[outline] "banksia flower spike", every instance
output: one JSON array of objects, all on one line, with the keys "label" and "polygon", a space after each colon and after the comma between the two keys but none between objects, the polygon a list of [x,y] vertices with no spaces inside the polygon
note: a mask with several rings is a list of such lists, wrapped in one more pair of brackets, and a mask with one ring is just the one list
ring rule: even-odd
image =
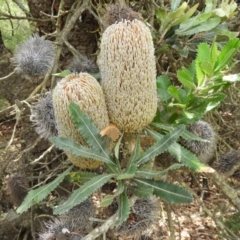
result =
[{"label": "banksia flower spike", "polygon": [[31,114],[30,119],[33,123],[36,131],[40,136],[46,139],[47,139],[58,134],[57,128],[52,99],[52,92],[49,92],[39,100],[38,104],[37,104],[31,108]]},{"label": "banksia flower spike", "polygon": [[109,26],[103,34],[100,49],[101,47],[98,63],[102,78],[102,85],[106,99],[110,121],[114,124],[121,130],[125,132],[134,132],[142,130],[145,127],[153,120],[157,109],[156,71],[156,66],[154,52],[154,48],[151,33],[147,26],[142,22],[138,20],[134,20],[132,21],[123,21]]},{"label": "banksia flower spike", "polygon": [[27,179],[24,175],[18,174],[13,174],[8,178],[6,183],[7,189],[9,193],[11,201],[18,207],[19,206],[20,206],[26,196],[28,192],[29,186]]},{"label": "banksia flower spike", "polygon": [[193,140],[189,141],[187,140],[183,140],[182,139],[181,144],[196,155],[199,159],[201,161],[205,163],[207,163],[210,161],[214,154],[215,144],[215,134],[212,128],[207,122],[201,120],[191,124],[188,126],[188,130],[193,133],[197,136],[203,139],[208,140],[208,142],[205,142]]},{"label": "banksia flower spike", "polygon": [[13,61],[15,68],[16,71],[23,74],[27,77],[31,79],[31,78],[42,77],[48,73],[52,67],[55,54],[55,50],[53,45],[50,40],[45,40],[44,37],[41,37],[36,34],[35,34],[18,46],[14,54]]},{"label": "banksia flower spike", "polygon": [[115,4],[109,6],[105,14],[103,15],[102,20],[104,30],[109,26],[123,20],[129,20],[131,21],[135,19],[141,20],[143,19],[140,13],[137,13],[127,6],[122,6],[119,4]]},{"label": "banksia flower spike", "polygon": [[[77,143],[82,145],[86,145],[86,144],[78,130],[77,130],[71,117],[68,109],[68,105],[73,102],[79,105],[80,109],[89,115],[94,123],[100,130],[104,128],[109,125],[109,120],[103,92],[101,87],[97,80],[87,73],[82,73],[78,74],[71,74],[66,77],[59,82],[53,91],[53,103],[56,120],[57,124],[58,134],[61,136],[66,137],[71,139]],[[72,155],[67,153],[70,161],[75,165],[83,169],[94,169],[100,166],[102,163],[94,160],[86,159],[80,157],[76,157]]]},{"label": "banksia flower spike", "polygon": [[[234,151],[228,152],[224,154],[219,157],[219,161],[218,161],[216,169],[220,172],[224,174],[225,173],[231,170],[235,165],[240,163],[240,151],[238,150],[239,151]],[[231,177],[239,181],[240,181],[240,169],[239,169],[235,171]]]}]

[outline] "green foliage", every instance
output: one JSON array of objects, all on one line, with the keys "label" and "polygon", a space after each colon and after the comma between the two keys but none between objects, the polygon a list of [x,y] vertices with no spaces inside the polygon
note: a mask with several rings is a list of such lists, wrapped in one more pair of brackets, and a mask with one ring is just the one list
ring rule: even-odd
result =
[{"label": "green foliage", "polygon": [[[55,137],[50,140],[60,148],[68,151],[77,156],[88,157],[104,162],[110,174],[95,175],[87,174],[86,176],[81,173],[83,172],[74,173],[73,178],[84,183],[79,189],[75,190],[68,200],[62,205],[57,207],[54,211],[55,214],[60,214],[69,210],[86,199],[104,184],[110,180],[117,182],[117,191],[112,195],[106,195],[101,204],[101,206],[107,206],[113,202],[114,198],[118,198],[118,202],[119,206],[118,211],[118,226],[127,219],[130,211],[130,205],[127,193],[127,189],[131,190],[134,195],[141,197],[148,197],[154,194],[166,200],[171,199],[171,203],[186,203],[190,201],[189,194],[186,190],[182,191],[177,185],[168,185],[157,180],[150,180],[167,174],[168,169],[162,172],[153,170],[152,172],[148,171],[148,174],[143,174],[140,166],[152,160],[157,155],[167,150],[172,145],[173,145],[185,130],[185,126],[182,125],[178,126],[158,140],[157,140],[155,144],[144,152],[142,154],[139,137],[136,135],[136,143],[125,169],[121,167],[119,156],[121,137],[119,140],[114,150],[115,160],[108,151],[105,140],[100,137],[99,131],[94,125],[89,117],[83,112],[79,108],[75,103],[71,103],[69,107],[74,123],[91,148],[80,146],[75,143],[71,140],[60,137]],[[180,165],[170,167],[169,170],[179,168]],[[173,194],[172,189],[178,193],[179,194]],[[146,176],[150,181],[146,182]],[[171,188],[167,191],[166,186]],[[81,180],[85,177],[86,181]],[[68,177],[72,175],[71,173]]]},{"label": "green foliage", "polygon": [[237,37],[239,33],[229,31],[224,23],[236,14],[237,4],[232,1],[223,1],[218,4],[213,0],[207,0],[205,8],[201,11],[198,11],[199,4],[195,4],[194,6],[190,7],[187,2],[183,2],[180,6],[180,1],[171,1],[171,7],[168,11],[166,8],[158,8],[155,13],[156,18],[159,23],[160,27],[156,30],[154,38],[156,39],[158,44],[161,44],[159,51],[165,53],[169,47],[173,48],[179,52],[182,57],[188,57],[189,51],[194,51],[199,43],[204,42],[211,43],[214,39],[219,45],[223,46],[227,41]]},{"label": "green foliage", "polygon": [[[4,44],[9,50],[14,51],[18,44],[22,42],[28,38],[34,30],[35,28],[33,24],[28,22],[28,20],[10,19],[7,16],[5,20],[1,19],[0,23],[0,27]],[[2,0],[0,0],[0,12],[2,12],[9,15],[15,16],[26,17],[26,16],[22,10],[11,0],[6,1]],[[26,0],[22,1],[21,2],[26,9],[28,9],[28,5]]]},{"label": "green foliage", "polygon": [[238,213],[233,214],[229,219],[224,222],[225,226],[229,229],[233,231],[236,235],[239,235],[240,231],[240,212],[236,212]]},{"label": "green foliage", "polygon": [[166,182],[160,181],[151,180],[147,179],[135,179],[135,181],[142,184],[146,186],[146,187],[153,188],[153,194],[169,203],[174,204],[191,203],[193,199],[192,198],[191,194],[181,187],[177,185]]},{"label": "green foliage", "polygon": [[113,174],[104,174],[94,177],[90,180],[85,183],[78,189],[74,191],[69,199],[63,204],[54,209],[54,214],[61,214],[70,210],[70,209],[86,200],[89,196],[101,187],[107,182],[115,175]]},{"label": "green foliage", "polygon": [[183,67],[183,68],[177,71],[177,76],[182,87],[178,87],[171,85],[170,80],[165,76],[158,77],[157,84],[158,92],[163,108],[158,114],[158,122],[165,122],[173,124],[187,124],[201,119],[206,113],[214,110],[219,106],[220,102],[224,100],[226,96],[222,91],[226,89],[230,86],[230,82],[240,81],[239,74],[227,75],[234,65],[232,61],[240,46],[240,41],[237,39],[232,39],[225,45],[221,51],[218,50],[217,44],[215,41],[211,46],[205,43],[198,44],[197,53],[197,57],[188,68]]},{"label": "green foliage", "polygon": [[22,213],[26,211],[32,206],[39,203],[57,187],[58,187],[60,183],[64,180],[65,176],[68,175],[72,168],[73,167],[69,167],[68,169],[61,174],[53,181],[49,183],[34,190],[29,191],[22,204],[18,207],[17,212],[18,213]]}]

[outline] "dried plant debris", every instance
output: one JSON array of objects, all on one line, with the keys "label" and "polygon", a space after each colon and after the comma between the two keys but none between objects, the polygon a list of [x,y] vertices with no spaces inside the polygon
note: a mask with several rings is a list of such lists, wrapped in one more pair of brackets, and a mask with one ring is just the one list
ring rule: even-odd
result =
[{"label": "dried plant debris", "polygon": [[43,37],[39,37],[36,33],[29,38],[18,46],[14,54],[13,61],[16,71],[22,74],[26,77],[33,80],[37,77],[43,77],[49,72],[52,67],[55,54],[55,49],[51,41],[47,40]]},{"label": "dried plant debris", "polygon": [[87,199],[87,200],[71,209],[71,210],[55,219],[54,221],[50,221],[45,224],[46,226],[46,230],[40,233],[39,236],[39,240],[61,239],[75,240],[79,240],[83,238],[88,232],[89,228],[91,228],[91,223],[89,220],[90,217],[94,217],[95,215],[95,210],[94,205],[91,199]]},{"label": "dried plant debris", "polygon": [[[225,153],[219,157],[218,164],[217,162],[217,167],[216,167],[218,171],[224,174],[225,173],[229,172],[235,165],[240,163],[240,152],[239,150],[237,151],[233,151]],[[231,177],[235,179],[240,181],[240,166],[239,169],[236,170]]]},{"label": "dried plant debris", "polygon": [[37,133],[43,138],[47,139],[53,136],[57,136],[58,133],[56,121],[54,111],[52,97],[52,92],[48,92],[43,96],[35,106],[32,106],[30,119],[34,126]]},{"label": "dried plant debris", "polygon": [[134,11],[130,8],[126,6],[122,6],[119,4],[109,5],[105,13],[102,18],[102,21],[104,30],[109,26],[123,20],[129,20],[131,21],[135,19],[142,20],[144,20],[143,19],[140,13]]},{"label": "dried plant debris", "polygon": [[7,179],[6,184],[8,193],[9,191],[10,199],[17,207],[20,206],[27,194],[29,189],[29,185],[26,176],[19,174],[15,173],[17,174],[13,174]]},{"label": "dried plant debris", "polygon": [[98,73],[99,71],[99,69],[95,62],[91,59],[85,56],[84,56],[77,58],[73,58],[69,65],[68,65],[67,69],[71,71],[73,73],[87,72],[88,73]]},{"label": "dried plant debris", "polygon": [[193,133],[197,136],[203,139],[208,140],[207,142],[192,140],[191,141],[185,140],[181,140],[181,144],[196,155],[199,159],[201,161],[205,163],[209,162],[213,156],[215,147],[215,133],[212,128],[210,124],[204,121],[200,120],[194,123],[193,123],[188,126],[188,130]]}]

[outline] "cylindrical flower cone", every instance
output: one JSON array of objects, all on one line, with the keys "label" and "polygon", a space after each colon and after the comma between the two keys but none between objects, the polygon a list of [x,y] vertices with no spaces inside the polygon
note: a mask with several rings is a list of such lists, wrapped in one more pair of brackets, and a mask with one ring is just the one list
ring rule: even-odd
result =
[{"label": "cylindrical flower cone", "polygon": [[[69,75],[60,81],[57,85],[53,91],[53,103],[56,120],[57,124],[58,134],[61,136],[73,139],[76,143],[87,146],[79,131],[77,130],[71,117],[68,108],[71,101],[79,105],[80,109],[89,115],[94,123],[100,130],[104,128],[109,125],[109,120],[103,92],[101,87],[97,80],[90,75],[86,73],[82,73],[78,74],[73,74]],[[95,169],[101,165],[102,163],[99,161],[77,157],[67,153],[69,160],[75,165],[83,169]]]},{"label": "cylindrical flower cone", "polygon": [[102,85],[106,100],[110,121],[118,127],[121,131],[128,132],[138,132],[147,126],[154,118],[157,108],[156,70],[156,66],[154,52],[154,48],[151,33],[148,27],[142,22],[136,19],[132,21],[125,20],[108,27],[103,34],[100,48],[101,48],[98,62],[102,78]]}]

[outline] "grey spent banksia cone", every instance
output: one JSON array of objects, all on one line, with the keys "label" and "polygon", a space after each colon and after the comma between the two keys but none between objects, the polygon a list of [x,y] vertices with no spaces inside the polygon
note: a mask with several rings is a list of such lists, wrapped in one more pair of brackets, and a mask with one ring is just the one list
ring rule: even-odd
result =
[{"label": "grey spent banksia cone", "polygon": [[91,223],[89,219],[91,217],[95,217],[95,208],[93,203],[91,199],[88,199],[74,207],[66,213],[63,214],[53,221],[49,221],[44,225],[46,225],[46,229],[45,229],[40,233],[39,234],[39,240],[43,240],[58,239],[58,238],[62,233],[64,236],[64,231],[67,231],[66,237],[68,237],[65,239],[72,240],[79,240],[83,238],[88,232],[88,228]]},{"label": "grey spent banksia cone", "polygon": [[58,133],[54,111],[52,99],[52,92],[47,92],[39,101],[35,106],[32,106],[31,111],[30,121],[33,122],[34,128],[35,126],[35,131],[43,138],[47,139],[53,136],[56,136]]},{"label": "grey spent banksia cone", "polygon": [[[108,126],[109,122],[108,114],[103,93],[102,89],[100,85],[97,80],[87,73],[82,73],[78,74],[74,73],[67,76],[59,82],[53,91],[53,103],[58,132],[60,136],[69,138],[81,145],[86,145],[86,143],[82,137],[79,131],[77,130],[69,112],[68,107],[71,102],[77,103],[81,110],[90,116],[92,120],[95,124],[100,130]],[[75,165],[83,169],[95,169],[103,164],[99,161],[92,160],[74,156],[66,152],[70,161]]]},{"label": "grey spent banksia cone", "polygon": [[126,238],[130,237],[134,239],[140,239],[142,234],[147,234],[147,236],[151,230],[152,232],[157,225],[159,218],[159,207],[157,201],[154,197],[150,197],[152,198],[142,199],[137,199],[132,208],[133,209],[127,221],[126,221],[115,231],[124,239],[128,239]]},{"label": "grey spent banksia cone", "polygon": [[[240,163],[240,152],[239,150],[235,150],[235,151],[228,152],[221,155],[219,158],[216,169],[220,172],[224,174],[225,173],[231,170],[235,165]],[[240,168],[233,173],[231,177],[235,179],[236,180],[240,181]]]},{"label": "grey spent banksia cone", "polygon": [[130,8],[127,6],[123,6],[119,4],[114,4],[107,7],[107,10],[103,16],[102,19],[103,26],[104,30],[109,26],[123,20],[129,20],[131,21],[135,19],[141,20],[143,19],[140,13],[134,11]]},{"label": "grey spent banksia cone", "polygon": [[21,174],[12,174],[7,180],[6,184],[10,197],[11,200],[17,207],[20,206],[27,194],[29,189],[29,185],[26,176],[25,176]]},{"label": "grey spent banksia cone", "polygon": [[23,74],[24,75],[29,78],[42,77],[46,75],[51,69],[52,67],[55,54],[55,49],[51,41],[47,40],[46,41],[44,37],[41,37],[36,34],[34,34],[34,35],[30,37],[18,46],[14,54],[13,61],[16,71]]},{"label": "grey spent banksia cone", "polygon": [[210,125],[205,121],[199,120],[199,121],[192,123],[188,126],[187,130],[193,133],[197,136],[203,139],[208,140],[208,142],[205,142],[193,140],[187,141],[189,140],[183,140],[182,139],[181,144],[196,155],[199,159],[201,161],[204,163],[208,163],[214,155],[214,151],[216,142],[215,137],[215,133]]},{"label": "grey spent banksia cone", "polygon": [[121,130],[125,132],[136,132],[141,130],[147,126],[154,118],[157,108],[156,69],[156,65],[154,53],[154,48],[151,33],[148,27],[142,22],[136,19],[132,21],[123,21],[112,25],[107,28],[103,34],[100,48],[100,52],[98,62],[102,78],[102,85],[105,96],[109,114],[110,121],[114,124]]}]

